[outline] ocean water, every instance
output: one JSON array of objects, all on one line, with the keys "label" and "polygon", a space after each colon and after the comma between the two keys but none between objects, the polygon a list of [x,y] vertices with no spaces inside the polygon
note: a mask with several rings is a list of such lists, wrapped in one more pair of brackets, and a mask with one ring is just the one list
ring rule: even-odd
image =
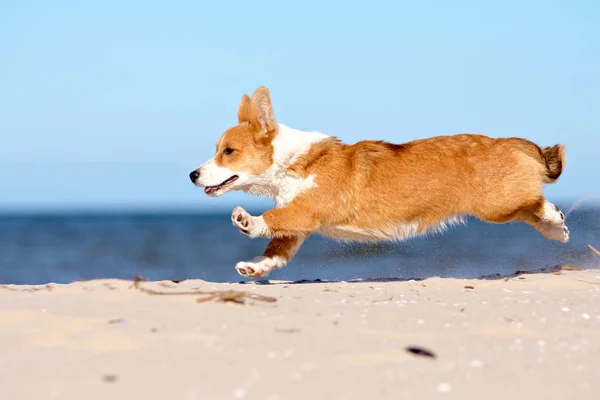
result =
[{"label": "ocean water", "polygon": [[[222,282],[237,282],[246,280],[233,269],[237,261],[250,259],[261,254],[267,244],[267,240],[246,238],[231,225],[229,213],[207,214],[146,213],[147,214],[115,214],[78,215],[0,215],[0,283],[26,284],[61,283],[100,278],[132,279],[137,274],[153,280],[172,279],[199,279]],[[342,280],[380,278],[419,279],[433,276],[452,277],[474,277],[497,274],[509,274],[518,270],[530,270],[562,264],[573,264],[581,268],[600,267],[600,259],[587,248],[588,243],[600,249],[600,208],[575,209],[568,217],[567,222],[571,232],[571,241],[567,244],[547,240],[534,230],[523,223],[496,225],[469,219],[465,226],[457,226],[440,235],[414,238],[404,242],[371,244],[342,243],[317,235],[308,239],[289,265],[270,274],[269,279],[292,280]]]}]

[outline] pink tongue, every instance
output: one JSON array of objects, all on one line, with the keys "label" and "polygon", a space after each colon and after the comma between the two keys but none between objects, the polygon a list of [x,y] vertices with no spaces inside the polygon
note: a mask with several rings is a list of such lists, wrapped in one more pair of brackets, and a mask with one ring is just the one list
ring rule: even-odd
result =
[{"label": "pink tongue", "polygon": [[212,187],[205,187],[204,190],[204,192],[208,194],[208,193],[212,191]]}]

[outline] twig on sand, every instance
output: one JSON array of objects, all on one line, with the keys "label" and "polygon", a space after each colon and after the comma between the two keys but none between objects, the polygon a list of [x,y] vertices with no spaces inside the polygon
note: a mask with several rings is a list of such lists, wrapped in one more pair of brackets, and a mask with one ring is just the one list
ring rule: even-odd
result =
[{"label": "twig on sand", "polygon": [[159,291],[143,287],[140,283],[146,279],[136,275],[133,280],[133,287],[141,292],[153,295],[199,295],[204,296],[197,299],[197,303],[201,303],[213,300],[225,302],[232,302],[240,304],[244,304],[246,299],[267,302],[274,302],[278,300],[274,297],[243,291],[233,290],[225,290],[205,291],[201,290],[185,291],[171,292]]},{"label": "twig on sand", "polygon": [[260,301],[267,302],[275,302],[278,300],[274,297],[268,296],[243,291],[231,290],[223,290],[219,291],[205,292],[205,297],[196,299],[198,303],[200,303],[212,300],[217,300],[223,302],[234,302],[240,304],[244,304],[247,299]]},{"label": "twig on sand", "polygon": [[393,300],[394,296],[390,296],[389,298],[381,299],[377,299],[371,301],[374,303],[381,303],[388,302]]},{"label": "twig on sand", "polygon": [[599,251],[589,244],[588,243],[588,247],[597,255],[600,256],[600,251]]}]

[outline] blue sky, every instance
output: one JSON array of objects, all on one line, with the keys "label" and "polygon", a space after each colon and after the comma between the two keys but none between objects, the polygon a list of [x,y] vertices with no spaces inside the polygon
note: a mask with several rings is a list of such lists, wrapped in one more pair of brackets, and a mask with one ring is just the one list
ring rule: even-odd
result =
[{"label": "blue sky", "polygon": [[240,97],[261,85],[270,87],[277,119],[298,129],[319,130],[350,142],[362,139],[386,139],[397,143],[434,135],[473,132],[496,136],[523,136],[543,145],[568,144],[568,165],[559,183],[547,187],[548,198],[568,200],[600,192],[600,2],[590,1],[313,1],[291,2],[280,1],[14,1],[0,0],[0,209],[186,208],[207,209],[259,204],[255,198],[239,193],[212,200],[190,184],[187,173],[212,154],[219,134],[235,122]]}]

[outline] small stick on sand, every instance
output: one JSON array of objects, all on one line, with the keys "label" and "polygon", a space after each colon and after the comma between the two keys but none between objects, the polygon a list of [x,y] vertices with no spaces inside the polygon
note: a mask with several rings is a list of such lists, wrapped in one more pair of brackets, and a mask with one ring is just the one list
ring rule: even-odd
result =
[{"label": "small stick on sand", "polygon": [[133,287],[142,292],[152,295],[202,295],[206,296],[196,300],[200,303],[216,299],[217,300],[225,302],[234,302],[240,304],[244,304],[246,299],[268,302],[274,302],[278,300],[274,297],[273,297],[242,291],[230,290],[204,291],[200,290],[177,292],[167,292],[159,291],[142,287],[140,283],[145,279],[137,275],[133,280]]},{"label": "small stick on sand", "polygon": [[589,244],[588,243],[588,247],[597,255],[600,256],[600,251],[599,251]]},{"label": "small stick on sand", "polygon": [[394,296],[390,296],[389,298],[381,299],[377,299],[371,301],[374,303],[379,303],[388,302],[393,300]]}]

